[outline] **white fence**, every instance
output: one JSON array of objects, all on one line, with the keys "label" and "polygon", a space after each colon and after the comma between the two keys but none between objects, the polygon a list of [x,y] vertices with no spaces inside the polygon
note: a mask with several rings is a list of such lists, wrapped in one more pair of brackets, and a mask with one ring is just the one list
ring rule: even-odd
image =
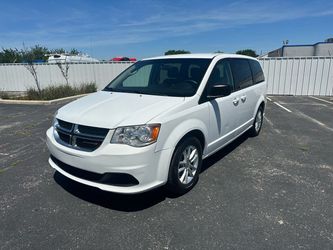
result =
[{"label": "white fence", "polygon": [[[104,87],[121,72],[132,64],[132,62],[101,62],[99,63],[70,63],[68,72],[70,84],[77,85],[83,83],[95,82],[99,90]],[[29,87],[34,87],[35,85],[34,79],[24,64],[0,64],[0,91],[25,91]],[[67,83],[59,68],[56,64],[36,64],[39,82],[42,88],[47,86]]]},{"label": "white fence", "polygon": [[[268,85],[268,94],[285,95],[333,95],[333,57],[300,57],[298,58],[262,58],[260,61],[263,67]],[[101,89],[121,72],[133,63],[130,62],[104,62],[99,63],[73,63],[69,64],[69,83],[76,84],[92,82],[96,82],[98,89]],[[32,76],[25,67],[24,64],[0,64],[0,91],[24,91],[29,87],[35,86],[34,80]],[[65,79],[57,65],[43,64],[37,64],[37,71],[41,87],[65,83]]]},{"label": "white fence", "polygon": [[333,95],[333,57],[299,57],[297,58],[264,58],[260,59],[261,64],[265,73],[267,83],[268,83],[267,93],[275,95],[315,95],[322,96]]}]

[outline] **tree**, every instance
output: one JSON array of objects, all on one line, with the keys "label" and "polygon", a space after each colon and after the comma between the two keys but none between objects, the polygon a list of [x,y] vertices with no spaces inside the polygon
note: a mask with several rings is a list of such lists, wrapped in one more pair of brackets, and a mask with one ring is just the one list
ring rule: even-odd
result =
[{"label": "tree", "polygon": [[56,48],[58,49],[51,49],[49,52],[49,53],[54,54],[66,54],[77,55],[81,53],[80,51],[74,48],[70,49],[72,50],[66,51],[65,49],[61,48]]},{"label": "tree", "polygon": [[69,53],[67,54],[77,55],[81,53],[80,51],[74,48],[70,49],[72,50],[67,51],[63,48],[61,48],[49,49],[40,45],[36,45],[27,49],[23,43],[23,49],[20,50],[16,48],[3,48],[0,52],[0,63],[28,63],[28,61],[26,61],[26,55],[29,51],[29,59],[30,59],[35,62],[42,62],[47,61],[49,53],[50,54],[64,54]]},{"label": "tree", "polygon": [[164,55],[169,55],[184,54],[188,54],[192,53],[190,51],[182,50],[169,50],[165,52]]},{"label": "tree", "polygon": [[22,52],[25,55],[23,59],[27,59],[34,61],[32,62],[41,61],[46,61],[48,57],[47,54],[49,54],[49,52],[48,48],[40,46],[41,45],[35,45],[34,47],[30,47],[30,49],[28,49],[24,48]]},{"label": "tree", "polygon": [[80,51],[74,48],[72,48],[69,52],[69,54],[73,55],[77,55],[81,53]]},{"label": "tree", "polygon": [[69,74],[68,76],[69,69],[69,65],[67,61],[67,55],[64,63],[62,63],[58,62],[57,65],[59,68],[62,74],[66,81],[67,86],[69,83]]},{"label": "tree", "polygon": [[238,54],[245,55],[253,57],[257,57],[259,56],[255,53],[257,52],[251,49],[245,49],[243,50],[239,50],[235,53]]},{"label": "tree", "polygon": [[37,70],[37,64],[33,62],[35,62],[37,60],[44,60],[41,58],[45,58],[45,52],[47,52],[47,49],[38,45],[34,46],[36,47],[29,48],[31,49],[29,50],[25,48],[21,51],[22,55],[22,58],[25,64],[24,65],[26,69],[30,72],[33,77],[35,81],[36,86],[40,96],[41,94],[41,89],[38,77]]},{"label": "tree", "polygon": [[53,49],[49,51],[51,55],[52,54],[63,54],[67,52],[62,48],[57,48],[59,49]]},{"label": "tree", "polygon": [[21,62],[22,60],[22,55],[20,51],[17,48],[13,49],[9,48],[9,49],[2,48],[2,51],[0,53],[0,63],[14,63]]}]

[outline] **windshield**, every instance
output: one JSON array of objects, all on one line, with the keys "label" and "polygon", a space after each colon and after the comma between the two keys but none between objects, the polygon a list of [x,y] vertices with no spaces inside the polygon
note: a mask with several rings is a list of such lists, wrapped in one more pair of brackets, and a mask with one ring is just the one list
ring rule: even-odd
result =
[{"label": "windshield", "polygon": [[125,92],[130,93],[136,93],[152,95],[181,96],[182,97],[189,96],[193,96],[196,92],[209,65],[212,59],[156,59],[154,60],[146,60],[137,62],[127,69],[109,84],[104,90],[105,91]]}]

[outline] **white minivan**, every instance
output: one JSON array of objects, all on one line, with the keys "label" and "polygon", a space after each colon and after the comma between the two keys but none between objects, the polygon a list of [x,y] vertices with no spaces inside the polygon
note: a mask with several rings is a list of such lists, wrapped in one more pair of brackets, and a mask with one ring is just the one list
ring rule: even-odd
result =
[{"label": "white minivan", "polygon": [[48,161],[52,167],[62,174],[75,181],[104,190],[119,193],[139,193],[165,184],[171,192],[179,195],[189,191],[198,181],[203,159],[213,154],[244,133],[247,132],[254,136],[258,135],[261,129],[266,101],[266,84],[262,68],[256,59],[245,56],[229,54],[187,54],[185,55],[165,56],[141,60],[129,67],[102,90],[72,102],[59,109],[55,115],[53,125],[47,132],[47,145],[51,155]]}]

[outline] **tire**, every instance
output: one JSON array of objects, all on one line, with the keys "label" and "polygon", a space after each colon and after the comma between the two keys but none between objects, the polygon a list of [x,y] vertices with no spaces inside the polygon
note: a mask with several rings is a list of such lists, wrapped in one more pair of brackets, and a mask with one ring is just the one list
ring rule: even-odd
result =
[{"label": "tire", "polygon": [[256,114],[256,116],[252,126],[250,130],[249,131],[249,135],[252,137],[258,136],[260,132],[262,127],[264,114],[263,113],[263,108],[264,107],[260,106]]},{"label": "tire", "polygon": [[180,196],[186,193],[192,189],[198,181],[202,163],[202,147],[200,142],[197,138],[193,137],[187,137],[180,142],[177,146],[175,150],[170,164],[168,180],[166,186],[168,192],[172,195]]}]

